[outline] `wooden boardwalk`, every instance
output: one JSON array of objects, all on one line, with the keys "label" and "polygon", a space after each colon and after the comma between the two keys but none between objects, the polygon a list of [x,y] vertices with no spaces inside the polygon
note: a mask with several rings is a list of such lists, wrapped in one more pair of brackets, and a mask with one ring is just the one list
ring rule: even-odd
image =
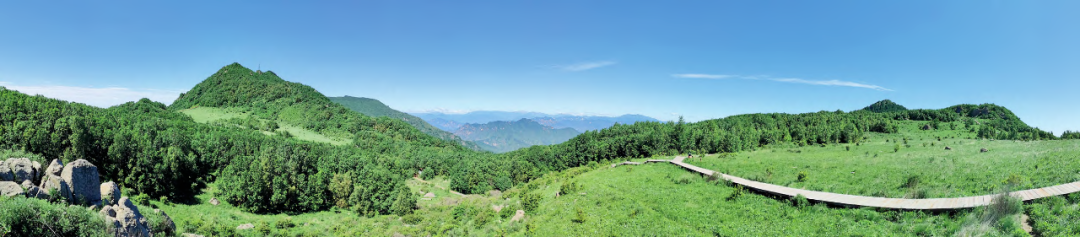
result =
[{"label": "wooden boardwalk", "polygon": [[[685,157],[677,157],[673,160],[649,160],[645,163],[660,162],[671,163],[700,174],[707,175],[719,174],[723,178],[747,188],[762,192],[791,197],[801,194],[811,200],[837,205],[864,207],[873,207],[889,209],[918,210],[939,210],[962,209],[990,205],[994,195],[988,195],[968,197],[949,198],[911,199],[860,196],[814,191],[793,188],[749,180],[709,170],[682,162]],[[1025,201],[1047,197],[1063,195],[1080,191],[1080,181],[1048,187],[1013,192],[1009,194]]]}]

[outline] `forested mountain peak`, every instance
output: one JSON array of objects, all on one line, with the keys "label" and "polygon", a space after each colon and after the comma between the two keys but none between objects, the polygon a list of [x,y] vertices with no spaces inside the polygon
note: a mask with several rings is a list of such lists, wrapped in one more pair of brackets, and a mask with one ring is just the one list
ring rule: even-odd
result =
[{"label": "forested mountain peak", "polygon": [[402,121],[388,118],[369,117],[351,110],[339,104],[335,103],[312,87],[299,83],[286,81],[270,71],[263,72],[258,70],[254,71],[237,63],[233,63],[225,66],[183,94],[169,106],[169,110],[176,111],[200,107],[237,108],[248,111],[254,117],[302,128],[335,139],[348,141],[360,137],[376,136],[392,140],[415,142],[422,144],[441,147],[449,146],[453,144],[424,134]]},{"label": "forested mountain peak", "polygon": [[888,99],[886,99],[874,103],[862,109],[862,110],[879,113],[888,112],[904,111],[908,109],[903,106],[898,104]]}]

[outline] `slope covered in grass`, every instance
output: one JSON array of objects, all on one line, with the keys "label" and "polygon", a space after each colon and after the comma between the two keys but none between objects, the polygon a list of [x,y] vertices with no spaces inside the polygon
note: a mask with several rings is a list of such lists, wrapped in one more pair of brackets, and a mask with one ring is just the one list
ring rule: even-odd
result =
[{"label": "slope covered in grass", "polygon": [[[619,166],[613,169],[603,165],[586,172],[565,172],[559,175],[553,175],[529,184],[527,193],[541,195],[540,206],[528,217],[526,233],[539,236],[916,236],[943,236],[952,235],[981,222],[973,220],[982,213],[981,209],[941,214],[905,211],[880,211],[871,209],[837,208],[797,200],[777,199],[752,193],[727,184],[721,180],[713,181],[669,164],[656,163],[636,166]],[[991,228],[980,231],[979,235],[1005,232]],[[564,189],[575,186],[572,192],[564,191],[556,198],[556,192]],[[1006,232],[1017,226],[1009,226]]]},{"label": "slope covered in grass", "polygon": [[[686,162],[705,168],[753,180],[804,189],[857,195],[902,198],[928,198],[978,196],[996,193],[1008,188],[1019,190],[1046,187],[1080,180],[1080,141],[1073,140],[1024,141],[976,139],[975,124],[965,130],[965,125],[958,123],[945,123],[935,130],[924,131],[922,122],[899,122],[899,133],[890,134],[870,133],[857,144],[838,144],[807,146],[783,145],[768,146],[753,151],[707,156],[701,159],[691,159]],[[989,152],[979,152],[985,148]]]}]

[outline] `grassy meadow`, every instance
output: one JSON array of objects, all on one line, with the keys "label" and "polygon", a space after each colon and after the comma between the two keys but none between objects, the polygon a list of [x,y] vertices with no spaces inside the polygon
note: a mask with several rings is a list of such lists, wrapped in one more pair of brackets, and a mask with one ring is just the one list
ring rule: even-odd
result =
[{"label": "grassy meadow", "polygon": [[[910,211],[890,211],[865,208],[838,208],[807,202],[803,199],[778,199],[749,192],[728,184],[722,180],[711,180],[669,164],[656,163],[637,166],[602,167],[586,172],[575,172],[576,168],[532,182],[523,189],[510,192],[538,193],[543,197],[537,210],[530,214],[524,234],[535,236],[932,236],[959,235],[984,236],[1012,236],[1020,230],[1018,212],[1001,213],[984,208],[941,213]],[[568,186],[576,186],[575,191],[555,197],[555,192]],[[1014,202],[1014,210],[1019,210],[1019,202]]]},{"label": "grassy meadow", "polygon": [[[1017,190],[1046,187],[1080,180],[1080,140],[1027,141],[970,139],[974,134],[959,127],[952,131],[946,123],[940,130],[916,131],[922,123],[903,123],[899,134],[870,133],[861,143],[805,146],[770,146],[747,152],[712,155],[685,161],[691,164],[736,176],[795,188],[857,195],[902,198],[922,198],[959,197],[992,194],[1008,189]],[[984,147],[990,152],[979,152]]]},{"label": "grassy meadow", "polygon": [[[193,118],[196,122],[203,123],[209,123],[214,122],[242,127],[246,127],[245,123],[253,114],[242,108],[196,107],[179,111]],[[273,132],[264,130],[259,130],[263,133],[269,135],[275,135],[282,132],[286,133],[295,138],[302,140],[325,143],[336,145],[342,145],[351,143],[352,139],[329,136],[297,126],[279,121],[273,121],[279,126]],[[269,122],[269,120],[260,118],[255,119],[261,123]]]}]

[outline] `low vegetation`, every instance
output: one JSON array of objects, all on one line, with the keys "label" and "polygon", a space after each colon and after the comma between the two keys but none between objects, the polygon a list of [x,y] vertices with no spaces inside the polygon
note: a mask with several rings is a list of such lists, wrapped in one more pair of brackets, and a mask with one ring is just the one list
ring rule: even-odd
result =
[{"label": "low vegetation", "polygon": [[[1080,140],[1025,141],[976,139],[977,134],[960,129],[962,125],[955,125],[959,130],[943,129],[923,132],[920,122],[898,122],[900,132],[892,134],[871,133],[856,145],[797,146],[789,145],[765,146],[754,151],[708,156],[701,159],[691,159],[686,162],[705,168],[749,179],[804,189],[867,196],[910,198],[960,197],[993,194],[1007,187],[1017,190],[1046,187],[1080,180],[1080,164],[1074,161],[1080,154]],[[898,145],[902,147],[897,152],[893,149]],[[979,152],[986,147],[990,152]],[[941,125],[948,128],[954,125]]]}]

